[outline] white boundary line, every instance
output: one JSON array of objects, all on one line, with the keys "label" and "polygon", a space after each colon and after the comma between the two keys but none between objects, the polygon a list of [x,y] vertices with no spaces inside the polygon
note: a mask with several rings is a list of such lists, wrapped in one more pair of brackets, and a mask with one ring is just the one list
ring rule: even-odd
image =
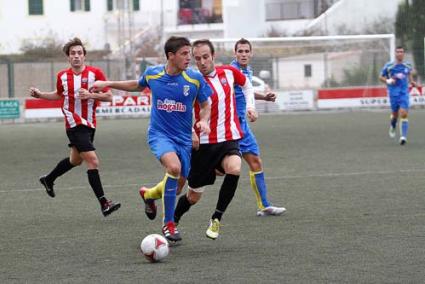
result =
[{"label": "white boundary line", "polygon": [[[367,171],[335,173],[323,173],[303,175],[292,175],[276,177],[266,177],[266,180],[279,180],[292,179],[315,178],[337,177],[350,176],[373,175],[385,175],[389,174],[410,173],[424,173],[425,169],[404,169],[406,170],[384,171]],[[0,194],[5,193],[16,193],[29,192],[44,191],[45,189],[40,186],[39,188],[31,188],[15,190],[0,190]],[[117,184],[113,185],[103,185],[104,188],[134,187],[140,186],[142,184]],[[61,187],[60,190],[69,190],[84,189],[89,187],[89,185],[85,186]],[[153,182],[151,183],[144,183],[144,185],[154,185],[157,183]]]}]

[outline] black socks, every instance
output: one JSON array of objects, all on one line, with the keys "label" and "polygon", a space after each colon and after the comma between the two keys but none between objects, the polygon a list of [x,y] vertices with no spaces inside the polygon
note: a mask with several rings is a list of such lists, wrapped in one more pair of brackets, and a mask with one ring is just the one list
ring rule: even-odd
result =
[{"label": "black socks", "polygon": [[175,209],[174,218],[175,223],[178,223],[181,217],[189,210],[192,205],[189,201],[186,194],[185,194],[179,198],[177,205]]},{"label": "black socks", "polygon": [[222,185],[220,189],[219,196],[214,214],[212,215],[211,219],[216,219],[221,220],[221,218],[227,207],[230,203],[232,200],[236,190],[238,184],[239,176],[239,175],[226,174]]},{"label": "black socks", "polygon": [[105,196],[104,198],[104,193],[100,178],[98,169],[91,169],[87,171],[89,183],[91,186],[97,198],[102,205],[106,200]]},{"label": "black socks", "polygon": [[53,184],[53,183],[56,179],[57,178],[73,168],[75,166],[70,163],[69,157],[67,157],[60,161],[56,166],[46,177],[46,181],[49,183]]}]

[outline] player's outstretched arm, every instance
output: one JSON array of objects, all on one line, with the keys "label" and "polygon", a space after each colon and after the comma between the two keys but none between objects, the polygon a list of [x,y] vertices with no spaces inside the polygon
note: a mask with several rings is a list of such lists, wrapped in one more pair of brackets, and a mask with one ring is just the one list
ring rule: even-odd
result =
[{"label": "player's outstretched arm", "polygon": [[90,92],[89,90],[82,88],[80,88],[79,91],[79,98],[82,100],[92,99],[107,102],[111,102],[113,96],[111,91],[101,92]]},{"label": "player's outstretched arm", "polygon": [[37,98],[49,100],[59,100],[63,98],[58,94],[56,90],[55,91],[47,92],[40,91],[40,90],[34,87],[30,87],[29,91],[29,95],[32,97]]},{"label": "player's outstretched arm", "polygon": [[265,94],[257,92],[254,92],[255,100],[261,100],[275,102],[276,98],[276,94],[273,92],[269,91],[265,93]]},{"label": "player's outstretched arm", "polygon": [[139,86],[138,82],[137,80],[117,81],[99,81],[101,80],[94,82],[93,87],[96,90],[101,90],[108,87],[114,89],[130,92],[142,91],[143,87]]}]

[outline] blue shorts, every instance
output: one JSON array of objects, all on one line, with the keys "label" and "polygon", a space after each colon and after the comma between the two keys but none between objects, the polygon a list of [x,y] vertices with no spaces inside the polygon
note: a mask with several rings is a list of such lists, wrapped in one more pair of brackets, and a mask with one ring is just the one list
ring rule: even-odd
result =
[{"label": "blue shorts", "polygon": [[403,109],[408,110],[410,105],[409,98],[409,94],[405,92],[399,92],[396,94],[389,94],[389,98],[392,112],[398,112],[400,108]]},{"label": "blue shorts", "polygon": [[190,146],[178,144],[171,139],[164,135],[159,134],[149,135],[148,133],[148,143],[151,151],[159,161],[163,155],[167,153],[172,152],[176,153],[180,161],[181,165],[181,177],[187,178],[190,168],[190,163],[192,147]]},{"label": "blue shorts", "polygon": [[249,153],[258,156],[260,155],[258,144],[254,135],[250,128],[248,123],[246,119],[241,117],[239,119],[241,126],[242,130],[244,134],[243,138],[239,141],[240,146],[240,150],[242,154],[247,154]]}]

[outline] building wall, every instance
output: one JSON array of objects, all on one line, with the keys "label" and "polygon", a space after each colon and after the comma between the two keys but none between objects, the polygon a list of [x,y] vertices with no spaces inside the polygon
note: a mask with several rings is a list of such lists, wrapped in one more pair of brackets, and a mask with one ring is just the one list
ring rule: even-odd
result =
[{"label": "building wall", "polygon": [[[18,53],[24,40],[42,40],[48,37],[53,37],[61,41],[65,41],[75,36],[79,37],[86,43],[89,49],[104,49],[105,43],[109,43],[112,49],[123,43],[129,34],[129,27],[132,26],[131,33],[133,35],[147,26],[154,26],[159,27],[161,16],[160,8],[161,1],[140,0],[140,11],[133,12],[130,20],[129,15],[118,11],[107,11],[106,0],[91,0],[91,9],[87,12],[84,11],[70,12],[70,0],[43,0],[44,15],[28,15],[28,0],[0,0],[0,54],[14,53]],[[170,0],[164,0],[164,3]]]},{"label": "building wall", "polygon": [[395,21],[395,17],[398,9],[398,5],[406,0],[388,0],[382,1],[360,0],[340,0],[326,12],[311,22],[310,27],[316,30],[320,30],[326,32],[330,35],[336,35],[340,32],[340,28],[344,26],[349,30],[358,33],[362,33],[366,28],[370,28],[370,25],[380,19],[387,18],[391,19],[391,22],[387,22],[386,24],[393,26]]},{"label": "building wall", "polygon": [[223,24],[210,24],[179,26],[177,17],[179,7],[178,0],[140,0],[140,10],[129,15],[118,11],[107,12],[106,0],[91,0],[91,10],[87,12],[71,12],[69,0],[43,0],[44,6],[44,15],[38,16],[28,16],[28,0],[0,0],[0,54],[11,53],[17,53],[22,45],[23,40],[42,40],[49,36],[64,41],[75,36],[81,37],[83,41],[87,43],[89,49],[104,49],[106,42],[115,50],[130,37],[145,29],[163,29],[166,36],[177,34],[195,38],[206,37],[210,38],[219,37],[235,38],[246,37],[259,37],[264,36],[273,29],[288,36],[300,33],[308,28],[323,29],[333,34],[337,34],[337,28],[343,24],[351,30],[360,30],[380,17],[388,17],[394,19],[398,4],[404,0],[373,1],[367,0],[340,0],[326,14],[314,19],[308,19],[281,21],[266,21],[265,0],[222,0],[223,14]]}]

